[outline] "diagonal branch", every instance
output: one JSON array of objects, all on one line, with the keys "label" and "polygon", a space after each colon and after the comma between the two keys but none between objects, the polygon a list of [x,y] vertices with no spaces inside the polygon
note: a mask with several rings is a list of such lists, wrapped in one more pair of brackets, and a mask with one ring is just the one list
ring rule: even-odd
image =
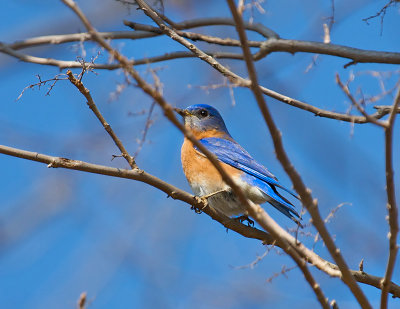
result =
[{"label": "diagonal branch", "polygon": [[339,74],[336,73],[336,81],[337,83],[350,100],[352,104],[356,107],[359,112],[364,115],[365,118],[370,122],[381,127],[385,127],[385,124],[374,117],[370,116],[372,115],[367,114],[365,110],[353,96],[350,92],[348,86],[343,84],[340,79]]},{"label": "diagonal branch", "polygon": [[73,84],[86,99],[87,100],[87,104],[101,123],[105,129],[121,152],[122,155],[128,163],[133,170],[137,167],[134,157],[130,156],[129,154],[120,140],[116,135],[109,124],[106,121],[102,115],[94,102],[89,90],[84,86],[80,79],[76,79],[70,70],[68,70],[67,73],[69,81]]},{"label": "diagonal branch", "polygon": [[0,145],[0,153],[11,156],[47,164],[48,168],[62,168],[103,175],[140,181],[158,189],[174,199],[180,200],[196,208],[201,210],[215,220],[219,222],[225,227],[234,231],[245,237],[260,240],[267,244],[272,244],[276,241],[269,234],[256,228],[247,226],[237,221],[226,216],[210,207],[207,207],[206,201],[190,194],[152,175],[138,168],[131,169],[131,170],[93,164],[81,161],[58,157],[51,156],[14,148],[2,145]]},{"label": "diagonal branch", "polygon": [[[42,154],[0,145],[0,153],[11,156],[47,164],[48,167],[69,169],[114,177],[129,179],[142,182],[160,190],[175,199],[180,200],[196,208],[201,210],[212,218],[220,223],[225,227],[238,233],[245,237],[260,240],[265,244],[273,244],[279,246],[271,235],[263,231],[242,224],[235,220],[225,216],[212,208],[206,206],[205,201],[182,190],[138,168],[130,170],[110,167],[74,160]],[[323,259],[314,252],[308,249],[301,243],[292,237],[291,242],[297,245],[297,250],[302,257],[308,262],[327,274],[332,277],[340,278],[341,274],[337,266]],[[357,281],[381,289],[381,285],[383,278],[371,275],[363,271],[358,271],[352,270],[351,273]],[[395,297],[400,297],[400,286],[390,281],[389,288],[389,292]]]},{"label": "diagonal branch", "polygon": [[[277,127],[267,106],[262,93],[258,85],[257,75],[251,55],[250,49],[247,43],[247,38],[246,33],[243,27],[243,22],[241,17],[237,11],[233,0],[227,0],[233,16],[236,22],[236,28],[241,42],[245,60],[251,83],[251,88],[272,137],[277,157],[292,181],[296,190],[299,194],[303,203],[311,215],[314,225],[324,241],[331,255],[336,262],[343,276],[342,279],[352,292],[360,304],[364,308],[372,308],[364,294],[356,282],[339,250],[335,245],[319,213],[317,203],[312,197],[309,190],[303,182],[300,176],[290,161],[284,148],[281,137],[281,133]],[[322,291],[313,289],[322,305],[325,305]]]}]

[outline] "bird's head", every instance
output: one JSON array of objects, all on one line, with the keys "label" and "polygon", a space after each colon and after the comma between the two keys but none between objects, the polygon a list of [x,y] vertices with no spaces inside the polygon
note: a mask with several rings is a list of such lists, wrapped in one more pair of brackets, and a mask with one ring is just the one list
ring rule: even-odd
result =
[{"label": "bird's head", "polygon": [[176,112],[183,117],[184,121],[185,127],[193,132],[200,133],[202,132],[213,131],[226,135],[230,136],[223,119],[218,111],[213,107],[209,105],[205,104],[195,104],[197,105],[192,105],[184,109],[175,108]]}]

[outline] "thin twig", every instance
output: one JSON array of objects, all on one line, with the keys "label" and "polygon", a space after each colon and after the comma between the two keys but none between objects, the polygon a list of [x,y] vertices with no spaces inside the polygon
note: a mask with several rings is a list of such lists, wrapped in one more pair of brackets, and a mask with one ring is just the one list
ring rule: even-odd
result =
[{"label": "thin twig", "polygon": [[137,167],[134,157],[130,156],[120,140],[116,135],[109,124],[106,121],[97,107],[91,95],[89,90],[84,86],[81,80],[76,79],[72,72],[69,69],[67,72],[68,78],[70,81],[79,91],[86,99],[89,107],[103,126],[121,152],[122,155],[126,160],[132,169],[136,169]]},{"label": "thin twig", "polygon": [[142,149],[149,129],[152,124],[152,119],[151,119],[154,108],[156,104],[154,101],[151,105],[149,110],[148,113],[145,124],[145,127],[143,131],[141,139],[139,140],[138,147],[134,154],[134,156],[136,159]]},{"label": "thin twig", "polygon": [[67,77],[61,78],[59,77],[61,76],[65,76],[65,74],[57,74],[55,77],[50,79],[44,80],[41,79],[40,75],[36,75],[39,81],[40,82],[35,83],[25,87],[21,92],[19,96],[17,97],[16,101],[18,101],[23,95],[27,89],[31,89],[37,86],[40,91],[41,86],[48,84],[50,82],[52,82],[49,87],[46,93],[46,96],[50,95],[50,93],[53,89],[56,83],[60,80],[64,80],[68,79]]},{"label": "thin twig", "polygon": [[367,114],[365,110],[353,96],[350,91],[348,87],[348,85],[344,85],[340,79],[339,75],[340,74],[336,73],[336,82],[347,96],[350,100],[351,102],[364,117],[370,122],[376,125],[381,127],[385,127],[385,124],[377,119],[368,114]]}]

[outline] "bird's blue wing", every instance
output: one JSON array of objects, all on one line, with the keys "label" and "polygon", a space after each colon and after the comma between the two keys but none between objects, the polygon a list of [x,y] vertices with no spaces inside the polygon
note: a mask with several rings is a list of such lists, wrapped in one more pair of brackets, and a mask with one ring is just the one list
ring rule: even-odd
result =
[{"label": "bird's blue wing", "polygon": [[257,178],[267,183],[278,187],[286,191],[298,199],[298,196],[292,191],[280,184],[277,179],[267,168],[255,161],[247,151],[242,148],[239,144],[232,140],[220,138],[212,137],[210,138],[204,138],[198,141],[201,143],[209,150],[216,155],[219,160]]},{"label": "bird's blue wing", "polygon": [[298,198],[296,194],[283,186],[278,182],[277,178],[262,165],[258,163],[251,157],[249,153],[242,148],[239,144],[232,140],[212,137],[213,138],[204,138],[199,141],[221,161],[244,172],[241,178],[248,183],[258,188],[269,197],[268,202],[277,209],[297,223],[302,226],[300,222],[295,217],[301,218],[300,217],[292,203],[284,197],[277,191],[276,187],[279,187],[293,195],[294,197]]}]

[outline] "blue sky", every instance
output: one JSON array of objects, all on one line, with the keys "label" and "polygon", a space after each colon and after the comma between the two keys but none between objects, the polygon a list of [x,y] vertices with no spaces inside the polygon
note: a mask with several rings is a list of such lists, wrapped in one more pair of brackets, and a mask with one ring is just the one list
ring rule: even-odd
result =
[{"label": "blue sky", "polygon": [[[227,233],[222,226],[205,215],[197,215],[184,203],[166,198],[165,194],[142,183],[59,169],[48,169],[45,165],[0,155],[0,305],[5,308],[72,308],[83,291],[87,292],[91,308],[170,308],[259,308],[263,307],[306,308],[318,305],[315,297],[297,268],[268,282],[266,280],[294,262],[273,250],[253,268],[246,267],[267,249],[257,241],[245,239],[231,231]],[[319,201],[321,214],[325,216],[340,203],[346,203],[328,225],[351,268],[356,269],[361,258],[365,258],[365,271],[382,277],[386,264],[388,243],[387,238],[383,132],[371,125],[357,125],[320,118],[267,97],[271,111],[283,135],[283,141],[291,159]],[[26,91],[20,100],[16,101],[23,88],[37,81],[37,73],[44,79],[54,78],[59,69],[21,62],[0,53],[2,103],[0,107],[0,144],[37,152],[118,167],[128,167],[122,159],[111,160],[117,149],[75,88],[66,81],[59,81],[47,97],[47,86]],[[222,77],[198,59],[186,59],[154,64],[164,87],[165,98],[173,105],[183,107],[198,103],[212,104],[220,110],[232,135],[260,162],[268,167],[282,182],[290,187],[290,181],[275,158],[271,139],[250,90],[234,88],[235,106],[226,88],[206,91],[198,86],[224,83]],[[365,95],[376,95],[381,91],[377,80],[369,71],[397,72],[384,83],[389,88],[398,80],[398,65],[360,64],[343,69],[348,60],[321,55],[312,69],[305,72],[314,55],[275,53],[257,63],[260,83],[274,90],[328,110],[347,111],[349,102],[335,83],[336,72],[345,81],[353,72],[357,77],[350,87],[355,93],[360,86]],[[362,19],[375,14],[386,1],[335,1],[335,23],[331,34],[332,42],[359,48],[398,52],[399,7],[392,7],[386,12],[381,36],[379,19],[373,19],[368,26]],[[136,87],[129,87],[113,102],[109,96],[125,78],[119,71],[98,71],[85,75],[84,80],[100,110],[131,153],[135,153],[147,116],[131,115],[150,108],[151,100]],[[7,43],[39,35],[71,33],[85,30],[74,15],[58,1],[17,1],[4,1],[0,21],[0,41]],[[266,14],[255,13],[254,19],[272,28],[284,38],[322,41],[324,17],[330,16],[330,1],[268,1],[263,4]],[[163,117],[162,112],[156,107],[146,142],[137,159],[140,167],[162,179],[190,192],[180,165],[180,146],[184,137]],[[123,19],[150,24],[150,20],[140,12],[131,10],[114,1],[79,1],[82,8],[99,31],[127,30],[122,23]],[[165,1],[165,13],[177,21],[196,17],[230,16],[226,2],[193,2]],[[137,41],[120,41],[113,43],[130,57],[141,58],[185,49],[167,37]],[[355,307],[355,300],[339,280],[311,270],[329,298],[337,300],[342,309]],[[66,45],[33,48],[23,51],[44,57],[73,60],[82,53],[78,45]],[[215,27],[201,31],[226,37],[236,36],[233,28]],[[220,61],[242,76],[247,76],[243,63],[227,60]],[[374,306],[379,303],[380,293],[374,288],[361,285]],[[292,222],[266,206],[271,216],[285,227],[292,227]],[[395,143],[394,153],[396,182],[400,182],[399,143]],[[98,51],[97,45],[86,43],[87,60]],[[323,245],[318,242],[316,250],[322,257],[330,258]],[[376,104],[390,105],[394,96],[389,95]],[[137,69],[150,81],[151,76],[143,65]],[[313,238],[304,236],[303,241],[308,245],[313,245]],[[400,126],[397,122],[394,141],[398,140]],[[98,61],[107,61],[107,56],[102,54]],[[308,228],[304,232],[315,234],[315,230]],[[393,278],[400,278],[397,267]],[[398,300],[389,300],[393,307]],[[366,110],[373,112],[372,103]]]}]

